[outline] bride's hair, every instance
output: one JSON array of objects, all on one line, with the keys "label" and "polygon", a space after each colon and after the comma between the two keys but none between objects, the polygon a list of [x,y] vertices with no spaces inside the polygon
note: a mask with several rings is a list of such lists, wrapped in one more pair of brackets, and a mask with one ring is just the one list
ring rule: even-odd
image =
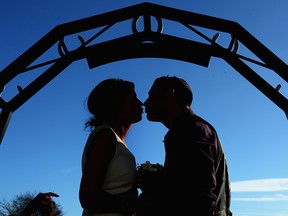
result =
[{"label": "bride's hair", "polygon": [[102,81],[92,90],[88,97],[86,102],[88,110],[92,115],[89,120],[85,124],[85,128],[89,128],[91,129],[95,128],[98,124],[108,123],[116,117],[123,104],[131,89],[134,89],[134,83],[129,81],[117,78],[111,78]]}]

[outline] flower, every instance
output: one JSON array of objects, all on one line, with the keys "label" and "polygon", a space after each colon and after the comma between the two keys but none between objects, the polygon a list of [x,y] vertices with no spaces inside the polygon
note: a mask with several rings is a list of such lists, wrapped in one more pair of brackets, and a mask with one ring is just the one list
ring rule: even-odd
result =
[{"label": "flower", "polygon": [[163,165],[162,165],[158,163],[154,164],[150,163],[150,161],[146,161],[145,163],[138,164],[136,168],[137,168],[137,178],[136,183],[137,181],[137,187],[143,192],[145,189],[146,191],[153,188],[153,183],[154,183],[158,180],[160,175],[163,170]]},{"label": "flower", "polygon": [[150,161],[146,161],[145,163],[138,164],[137,167],[137,174],[141,174],[141,172],[148,171],[155,172],[162,171],[163,169],[163,165],[162,165],[158,163],[154,164],[150,163]]}]

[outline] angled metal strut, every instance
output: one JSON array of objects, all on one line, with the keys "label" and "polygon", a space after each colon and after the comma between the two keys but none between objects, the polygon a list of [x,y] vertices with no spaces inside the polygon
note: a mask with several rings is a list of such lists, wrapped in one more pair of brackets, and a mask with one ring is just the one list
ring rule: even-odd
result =
[{"label": "angled metal strut", "polygon": [[[90,68],[96,67],[105,64],[126,59],[151,57],[175,59],[193,63],[208,67],[209,62],[211,57],[215,57],[222,58],[281,109],[288,115],[288,101],[286,97],[280,93],[279,88],[271,85],[245,63],[248,62],[267,68],[278,75],[286,85],[288,81],[288,66],[272,52],[261,43],[237,23],[230,21],[213,17],[176,9],[150,3],[143,3],[136,5],[90,17],[63,24],[57,26],[49,32],[31,47],[0,72],[0,95],[8,83],[20,74],[45,66],[50,66],[46,70],[28,85],[20,90],[11,100],[6,101],[0,97],[0,143],[1,143],[10,119],[14,112],[73,62],[82,59],[86,59]],[[119,23],[127,20],[131,20],[132,26],[132,34],[128,34],[124,36],[104,42],[95,42],[97,38],[107,30]],[[163,33],[163,20],[172,21],[190,30],[194,34],[198,35],[204,42],[200,42],[166,34]],[[101,28],[101,30],[88,39],[84,40],[82,36],[78,36],[79,41],[79,45],[75,50],[70,50],[64,41],[65,37],[84,32],[93,29],[98,29]],[[218,33],[210,38],[194,27],[200,27],[206,29],[231,34],[231,40],[226,48],[217,43]],[[56,44],[58,51],[58,56],[54,58],[36,65],[34,61]],[[237,53],[240,43],[247,47],[260,61],[246,57]],[[136,27],[140,17],[143,17],[143,31],[139,32]],[[156,31],[152,31],[152,18],[156,19],[158,26]]]}]

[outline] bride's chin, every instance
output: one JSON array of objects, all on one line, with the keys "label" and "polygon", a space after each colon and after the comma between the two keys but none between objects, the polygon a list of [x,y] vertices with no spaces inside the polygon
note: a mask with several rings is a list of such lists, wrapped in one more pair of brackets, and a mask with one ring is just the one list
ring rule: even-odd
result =
[{"label": "bride's chin", "polygon": [[136,123],[142,120],[142,116],[140,116],[134,120],[133,123]]}]

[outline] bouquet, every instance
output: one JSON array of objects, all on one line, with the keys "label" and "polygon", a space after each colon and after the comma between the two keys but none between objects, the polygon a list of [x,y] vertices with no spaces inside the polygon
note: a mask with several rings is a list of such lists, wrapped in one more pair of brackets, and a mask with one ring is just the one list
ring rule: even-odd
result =
[{"label": "bouquet", "polygon": [[137,181],[137,186],[143,193],[143,191],[152,190],[153,188],[153,184],[158,181],[161,175],[161,173],[163,170],[163,165],[162,165],[158,163],[154,164],[150,163],[150,161],[146,161],[145,163],[138,164],[137,167],[137,178],[136,183]]}]

